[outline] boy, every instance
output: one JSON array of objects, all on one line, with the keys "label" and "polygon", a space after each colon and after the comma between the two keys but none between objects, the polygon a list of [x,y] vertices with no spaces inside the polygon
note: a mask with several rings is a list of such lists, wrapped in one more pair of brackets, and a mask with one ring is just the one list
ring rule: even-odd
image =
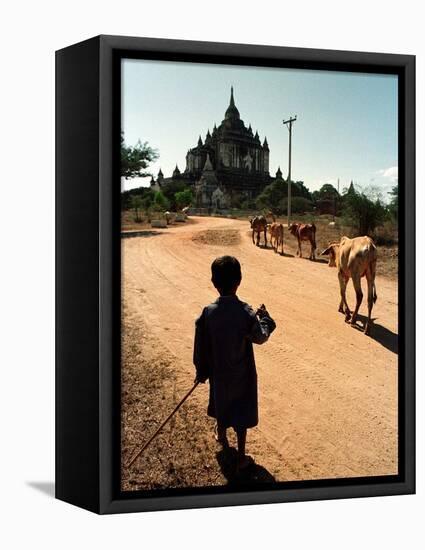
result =
[{"label": "boy", "polygon": [[202,313],[195,323],[194,363],[196,368],[196,381],[203,383],[208,379],[210,384],[209,401],[207,414],[217,420],[217,440],[224,448],[228,447],[226,431],[230,426],[236,431],[238,444],[238,470],[248,466],[250,462],[245,453],[246,429],[258,425],[257,376],[252,343],[262,344],[268,340],[269,336],[276,326],[263,304],[256,312],[248,305],[238,299],[236,292],[242,279],[240,262],[232,256],[224,256],[215,259],[211,266],[213,284],[220,296],[215,302],[204,308]]}]

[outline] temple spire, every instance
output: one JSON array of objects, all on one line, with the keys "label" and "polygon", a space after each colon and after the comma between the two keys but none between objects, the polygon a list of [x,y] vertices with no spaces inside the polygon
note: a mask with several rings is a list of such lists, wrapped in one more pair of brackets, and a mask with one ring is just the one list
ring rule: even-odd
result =
[{"label": "temple spire", "polygon": [[177,177],[180,176],[181,173],[178,167],[177,163],[176,162],[176,166],[173,172],[173,177]]},{"label": "temple spire", "polygon": [[235,105],[234,97],[234,93],[233,84],[231,87],[231,94],[229,107],[227,109],[225,115],[225,119],[234,119],[238,120],[240,119],[240,115],[238,110]]},{"label": "temple spire", "polygon": [[204,166],[203,171],[212,171],[213,169],[213,167],[210,158],[209,153],[207,153],[206,161]]},{"label": "temple spire", "polygon": [[231,107],[235,107],[234,97],[234,93],[233,84],[231,87],[231,92],[230,105]]}]

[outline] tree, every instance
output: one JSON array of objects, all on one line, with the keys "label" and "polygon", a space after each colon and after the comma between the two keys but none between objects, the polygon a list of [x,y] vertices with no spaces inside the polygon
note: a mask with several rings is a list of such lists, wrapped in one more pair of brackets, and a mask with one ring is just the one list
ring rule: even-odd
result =
[{"label": "tree", "polygon": [[172,211],[177,209],[175,194],[179,192],[185,191],[187,188],[187,183],[180,180],[172,180],[162,184],[161,189],[164,196],[168,199],[169,203],[169,207]]},{"label": "tree", "polygon": [[155,193],[150,187],[139,187],[121,192],[121,206],[123,210],[127,210],[132,208],[132,197],[136,196],[136,195],[140,197],[142,201],[142,209],[146,210],[150,207],[153,202]]},{"label": "tree", "polygon": [[388,215],[387,211],[380,199],[372,200],[363,192],[359,192],[351,190],[344,195],[344,209],[343,214],[347,217],[349,221],[356,229],[359,235],[371,235],[375,229],[387,219]]},{"label": "tree", "polygon": [[121,176],[127,179],[138,177],[143,177],[152,176],[146,170],[151,162],[155,161],[159,156],[157,151],[149,146],[147,142],[142,143],[139,139],[135,146],[128,146],[125,144],[123,131],[121,134]]},{"label": "tree", "polygon": [[[260,195],[256,199],[256,207],[259,209],[268,209],[277,215],[286,211],[286,205],[283,210],[282,204],[287,205],[287,200],[284,204],[282,199],[286,199],[288,194],[288,186],[286,181],[277,180],[265,187]],[[303,198],[310,202],[311,198],[311,193],[301,180],[296,182],[291,182],[292,199],[291,206],[295,197]]]},{"label": "tree", "polygon": [[398,216],[398,185],[397,183],[388,194],[392,197],[389,204],[388,208],[389,212],[393,218],[397,218]]},{"label": "tree", "polygon": [[318,195],[320,199],[334,199],[334,198],[339,196],[339,194],[337,190],[332,184],[327,183],[323,185],[322,186],[318,192]]},{"label": "tree", "polygon": [[130,204],[135,213],[135,221],[137,222],[141,222],[139,214],[143,206],[143,200],[141,196],[139,195],[132,195],[130,199]]},{"label": "tree", "polygon": [[193,200],[193,196],[192,191],[188,188],[185,189],[185,190],[177,192],[174,195],[176,205],[178,209],[181,209],[192,204]]},{"label": "tree", "polygon": [[147,189],[144,194],[142,199],[143,207],[144,210],[147,211],[151,208],[154,203],[155,196],[155,192],[151,189]]},{"label": "tree", "polygon": [[[299,213],[303,214],[303,213],[311,211],[313,206],[312,201],[304,197],[300,196],[294,196],[291,200],[291,209],[293,213]],[[287,202],[288,200],[286,196],[280,201],[279,205],[279,209],[282,213],[287,211]]]},{"label": "tree", "polygon": [[340,196],[336,188],[331,184],[325,182],[320,189],[313,192],[312,197],[316,207],[319,214],[331,214],[335,216],[338,212],[340,208]]},{"label": "tree", "polygon": [[170,202],[164,195],[161,191],[157,191],[155,194],[153,204],[153,208],[158,211],[164,211],[168,210],[170,206]]},{"label": "tree", "polygon": [[255,201],[257,209],[271,209],[274,213],[279,214],[280,212],[279,204],[280,204],[283,198],[287,197],[288,188],[286,181],[274,181],[263,189],[263,190],[258,196]]}]

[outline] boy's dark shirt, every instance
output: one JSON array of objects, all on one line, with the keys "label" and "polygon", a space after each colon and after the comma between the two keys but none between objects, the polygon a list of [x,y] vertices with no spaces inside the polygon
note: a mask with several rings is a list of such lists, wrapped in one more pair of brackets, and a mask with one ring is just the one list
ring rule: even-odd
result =
[{"label": "boy's dark shirt", "polygon": [[258,422],[257,376],[252,343],[262,344],[267,341],[276,324],[267,314],[259,319],[249,305],[239,300],[236,295],[219,297],[215,302],[204,308],[202,314],[196,321],[194,360],[198,379],[203,380],[209,379],[210,386],[208,415],[217,419],[220,424],[226,427],[243,428],[254,427]]}]

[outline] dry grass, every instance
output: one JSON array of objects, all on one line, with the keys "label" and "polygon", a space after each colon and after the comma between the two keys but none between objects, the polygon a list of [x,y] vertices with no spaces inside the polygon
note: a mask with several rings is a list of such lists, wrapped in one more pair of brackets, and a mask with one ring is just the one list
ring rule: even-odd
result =
[{"label": "dry grass", "polygon": [[150,436],[171,411],[188,389],[179,386],[172,368],[172,359],[163,348],[152,350],[142,326],[125,319],[122,332],[123,344],[121,396],[122,402],[122,490],[148,490],[160,488],[207,486],[226,483],[215,460],[217,450],[215,441],[212,436],[214,424],[207,416],[205,410],[199,410],[194,400],[189,399],[176,414],[138,460],[129,469],[124,466],[128,459]]},{"label": "dry grass", "polygon": [[132,210],[126,210],[121,212],[121,230],[138,230],[145,229],[150,227],[150,221],[145,214],[140,214],[140,221],[136,221],[135,214]]},{"label": "dry grass", "polygon": [[229,229],[224,229],[222,230],[218,229],[216,230],[211,230],[201,231],[193,236],[193,241],[198,243],[207,245],[228,246],[236,245],[241,242],[241,238],[239,230]]}]

